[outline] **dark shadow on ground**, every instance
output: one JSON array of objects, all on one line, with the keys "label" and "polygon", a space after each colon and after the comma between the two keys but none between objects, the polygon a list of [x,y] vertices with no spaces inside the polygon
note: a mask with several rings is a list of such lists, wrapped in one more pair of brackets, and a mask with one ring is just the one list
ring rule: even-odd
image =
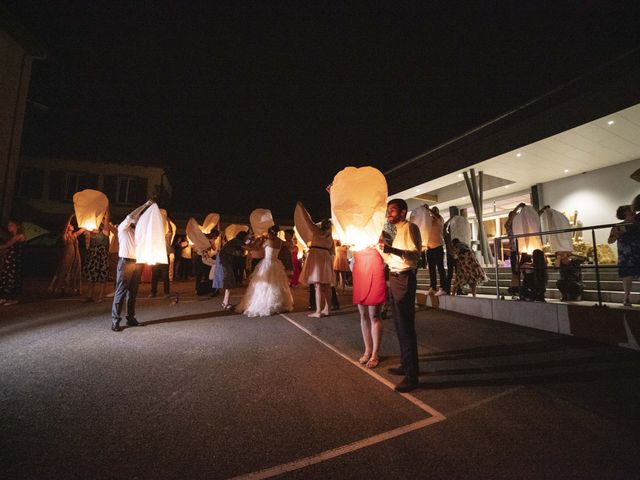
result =
[{"label": "dark shadow on ground", "polygon": [[233,312],[226,310],[222,310],[220,311],[204,312],[195,314],[170,317],[154,320],[145,321],[143,325],[148,326],[165,323],[169,323],[204,319],[238,315],[238,313]]}]

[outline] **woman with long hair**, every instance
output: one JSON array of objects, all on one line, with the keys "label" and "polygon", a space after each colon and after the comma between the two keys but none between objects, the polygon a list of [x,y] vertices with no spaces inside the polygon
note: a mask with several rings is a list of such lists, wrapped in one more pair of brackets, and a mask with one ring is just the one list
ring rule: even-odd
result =
[{"label": "woman with long hair", "polygon": [[53,293],[59,293],[62,297],[67,293],[74,295],[79,295],[81,287],[81,259],[78,241],[78,236],[85,232],[84,228],[75,229],[71,221],[73,214],[65,225],[62,237],[64,244],[64,251],[58,267],[54,276],[49,286],[49,291]]}]

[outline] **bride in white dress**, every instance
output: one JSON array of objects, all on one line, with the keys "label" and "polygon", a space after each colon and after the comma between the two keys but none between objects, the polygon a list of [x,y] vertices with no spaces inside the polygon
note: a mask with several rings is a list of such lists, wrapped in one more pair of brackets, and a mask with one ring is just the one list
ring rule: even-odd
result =
[{"label": "bride in white dress", "polygon": [[293,298],[289,286],[289,281],[283,265],[278,258],[279,251],[283,242],[277,236],[280,227],[273,225],[268,231],[267,238],[262,240],[265,250],[265,256],[257,265],[252,275],[246,292],[236,311],[243,313],[249,317],[264,316],[270,316],[282,312],[293,311]]}]

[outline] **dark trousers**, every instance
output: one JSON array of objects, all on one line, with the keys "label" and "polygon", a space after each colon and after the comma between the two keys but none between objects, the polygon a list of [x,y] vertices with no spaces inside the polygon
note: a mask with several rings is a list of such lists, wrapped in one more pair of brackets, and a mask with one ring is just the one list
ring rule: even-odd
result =
[{"label": "dark trousers", "polygon": [[139,285],[144,264],[136,264],[134,259],[119,258],[116,275],[116,284],[112,307],[112,318],[115,320],[121,320],[121,314],[123,306],[126,300],[127,310],[127,319],[135,318],[135,306],[137,295]]},{"label": "dark trousers", "polygon": [[398,273],[390,272],[389,284],[390,300],[394,323],[400,346],[401,364],[407,376],[414,379],[418,379],[419,367],[417,344],[417,339],[415,327],[415,301],[417,282],[415,269]]},{"label": "dark trousers", "polygon": [[445,289],[450,295],[451,291],[452,280],[456,269],[456,262],[455,258],[451,255],[447,254],[446,256],[447,262],[447,270],[446,285]]},{"label": "dark trousers", "polygon": [[201,255],[194,254],[195,264],[194,263],[195,271],[195,290],[197,295],[203,295],[208,294],[212,292],[212,283],[209,279],[210,266],[203,263]]},{"label": "dark trousers", "polygon": [[[314,311],[316,308],[315,285],[309,285],[309,308]],[[332,287],[332,297],[331,301],[332,305],[331,304],[332,309],[337,310],[341,307],[340,306],[335,287]]]},{"label": "dark trousers", "polygon": [[437,272],[440,278],[440,287],[446,290],[447,282],[447,277],[445,273],[444,262],[444,249],[442,245],[441,246],[427,249],[427,260],[430,278],[430,285],[432,289],[436,289],[437,284],[436,281],[436,269],[437,267]]},{"label": "dark trousers", "polygon": [[152,270],[151,291],[152,294],[157,294],[159,280],[162,279],[164,288],[164,294],[167,295],[171,292],[170,291],[169,268],[168,264],[159,264],[151,266]]}]

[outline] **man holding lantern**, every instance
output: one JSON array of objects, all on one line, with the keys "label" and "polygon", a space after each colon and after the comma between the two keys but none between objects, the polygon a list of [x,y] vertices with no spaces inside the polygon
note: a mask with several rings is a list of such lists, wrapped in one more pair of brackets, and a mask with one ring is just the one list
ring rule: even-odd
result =
[{"label": "man holding lantern", "polygon": [[395,390],[399,392],[408,392],[418,387],[419,366],[415,325],[415,299],[417,284],[416,270],[420,256],[422,241],[418,226],[406,220],[408,205],[403,199],[391,199],[387,205],[387,220],[393,231],[392,239],[385,242],[382,247],[384,258],[390,269],[389,288],[394,323],[400,346],[401,356],[401,366],[396,368],[390,368],[389,373],[405,377],[396,385]]},{"label": "man holding lantern", "polygon": [[153,200],[148,200],[146,203],[132,211],[118,226],[119,256],[116,278],[116,284],[112,307],[112,318],[111,331],[120,332],[121,310],[126,299],[127,305],[127,326],[142,326],[135,317],[135,304],[143,266],[143,263],[136,263],[136,254],[135,227],[141,215],[153,204]]}]

